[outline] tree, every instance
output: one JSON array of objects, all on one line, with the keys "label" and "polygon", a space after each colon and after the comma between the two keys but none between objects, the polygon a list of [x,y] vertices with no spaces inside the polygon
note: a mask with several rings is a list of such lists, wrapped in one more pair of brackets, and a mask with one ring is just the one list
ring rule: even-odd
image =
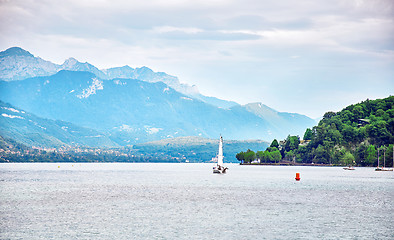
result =
[{"label": "tree", "polygon": [[246,153],[245,154],[245,162],[247,163],[251,163],[254,159],[255,161],[256,156],[255,152],[249,149],[248,149]]},{"label": "tree", "polygon": [[297,151],[299,156],[299,162],[304,162],[304,163],[308,162],[308,158],[309,158],[308,154],[310,149],[310,147],[306,146],[302,146],[300,145]]},{"label": "tree", "polygon": [[386,154],[387,161],[386,162],[386,166],[391,167],[389,166],[393,167],[393,144],[390,144],[387,149]]},{"label": "tree", "polygon": [[285,151],[289,151],[298,149],[298,147],[300,143],[299,137],[297,136],[291,136],[289,135],[286,140],[285,147]]},{"label": "tree", "polygon": [[366,128],[368,135],[372,138],[372,142],[378,144],[378,145],[382,145],[389,144],[389,142],[392,137],[392,136],[388,130],[387,131],[388,124],[386,121],[382,120],[378,120],[368,125]]},{"label": "tree", "polygon": [[336,114],[336,113],[331,111],[330,112],[326,112],[323,116],[323,119],[329,119],[337,115]]},{"label": "tree", "polygon": [[321,163],[325,164],[329,163],[329,155],[325,149],[322,145],[319,145],[314,151],[314,157],[313,162],[317,163]]},{"label": "tree", "polygon": [[378,109],[375,114],[375,116],[379,117],[383,117],[383,116],[385,113],[386,112],[382,109]]},{"label": "tree", "polygon": [[260,158],[260,162],[262,160],[264,155],[264,151],[258,151],[256,152],[256,156],[259,160]]},{"label": "tree", "polygon": [[351,122],[355,120],[355,118],[354,114],[350,111],[349,110],[345,110],[341,113],[342,119],[342,121],[345,122]]},{"label": "tree", "polygon": [[388,124],[387,128],[388,130],[391,135],[394,135],[394,117],[392,118],[387,121],[387,126]]},{"label": "tree", "polygon": [[366,165],[365,160],[367,146],[364,144],[360,144],[357,148],[355,154],[356,159],[355,160],[357,164],[364,165],[364,166]]},{"label": "tree", "polygon": [[272,162],[273,158],[272,160],[272,156],[271,153],[267,150],[263,152],[263,156],[261,160],[265,162],[265,163],[269,163]]},{"label": "tree", "polygon": [[345,140],[345,142],[354,142],[358,140],[357,137],[357,133],[356,129],[349,125],[347,125],[343,128],[342,132],[343,140]]},{"label": "tree", "polygon": [[293,161],[294,157],[295,159],[295,154],[293,150],[289,150],[291,151],[286,152],[285,159],[287,159],[287,161]]},{"label": "tree", "polygon": [[357,138],[357,142],[360,143],[364,141],[367,136],[366,128],[365,127],[362,127],[358,128],[356,132]]},{"label": "tree", "polygon": [[330,128],[326,133],[325,140],[331,142],[335,145],[340,144],[342,140],[342,135],[339,130]]},{"label": "tree", "polygon": [[275,147],[268,147],[266,150],[270,152],[276,151],[279,149]]},{"label": "tree", "polygon": [[270,146],[271,148],[274,147],[278,149],[279,149],[279,144],[277,140],[275,139],[274,139],[271,144]]},{"label": "tree", "polygon": [[236,159],[239,161],[241,161],[241,164],[244,163],[245,157],[245,152],[241,151],[241,152],[236,154]]},{"label": "tree", "polygon": [[270,153],[272,159],[275,163],[280,162],[282,158],[281,154],[279,150],[277,150]]},{"label": "tree", "polygon": [[341,157],[341,162],[344,166],[345,165],[349,166],[354,164],[355,162],[355,158],[352,153],[348,152],[344,152],[346,153]]},{"label": "tree", "polygon": [[374,145],[370,145],[366,150],[365,157],[365,161],[366,165],[371,166],[372,166],[377,158],[377,153],[376,149]]},{"label": "tree", "polygon": [[303,140],[312,140],[313,133],[311,129],[309,128],[307,128],[304,134]]},{"label": "tree", "polygon": [[360,105],[358,105],[354,107],[353,112],[354,116],[357,120],[360,119],[364,118],[364,114],[363,107]]}]

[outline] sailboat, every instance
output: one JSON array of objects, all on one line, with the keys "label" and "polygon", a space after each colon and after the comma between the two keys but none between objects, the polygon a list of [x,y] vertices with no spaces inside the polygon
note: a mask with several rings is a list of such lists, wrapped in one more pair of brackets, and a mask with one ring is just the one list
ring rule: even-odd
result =
[{"label": "sailboat", "polygon": [[[386,148],[384,148],[384,162],[383,167],[379,167],[379,148],[378,151],[378,165],[376,169],[374,170],[377,171],[393,171],[394,167],[394,154],[393,157],[393,168],[390,169],[385,167],[385,154]],[[393,146],[393,150],[394,152],[394,148]]]},{"label": "sailboat", "polygon": [[223,140],[222,136],[220,136],[219,145],[218,153],[217,158],[217,162],[216,166],[213,167],[213,173],[224,174],[228,168],[223,166]]}]

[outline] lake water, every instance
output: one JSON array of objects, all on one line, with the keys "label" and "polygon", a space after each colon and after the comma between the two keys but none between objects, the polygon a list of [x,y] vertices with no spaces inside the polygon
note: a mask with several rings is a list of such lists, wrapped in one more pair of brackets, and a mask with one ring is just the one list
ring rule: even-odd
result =
[{"label": "lake water", "polygon": [[[354,171],[346,171],[341,168],[333,167],[242,166],[230,163],[228,173],[224,175],[212,175],[212,164],[118,163],[27,163],[25,164],[0,164],[0,239],[394,239],[394,172],[376,172],[371,168],[358,168]],[[294,181],[296,172],[301,174],[301,182]]]}]

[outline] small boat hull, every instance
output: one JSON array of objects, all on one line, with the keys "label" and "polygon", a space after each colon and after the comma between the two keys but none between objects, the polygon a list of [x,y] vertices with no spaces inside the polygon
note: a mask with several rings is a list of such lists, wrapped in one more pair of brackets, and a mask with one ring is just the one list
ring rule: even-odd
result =
[{"label": "small boat hull", "polygon": [[374,170],[376,171],[393,171],[393,169],[383,168],[380,167],[379,169],[379,167]]},{"label": "small boat hull", "polygon": [[345,167],[342,169],[347,170],[355,170],[355,168],[351,167]]},{"label": "small boat hull", "polygon": [[225,167],[214,167],[213,169],[213,173],[216,174],[225,174],[227,169],[229,168]]}]

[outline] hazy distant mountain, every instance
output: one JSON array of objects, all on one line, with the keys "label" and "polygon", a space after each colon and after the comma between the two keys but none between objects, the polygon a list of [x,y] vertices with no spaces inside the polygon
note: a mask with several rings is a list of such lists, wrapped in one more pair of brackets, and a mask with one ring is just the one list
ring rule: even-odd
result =
[{"label": "hazy distant mountain", "polygon": [[102,133],[91,129],[83,128],[67,122],[57,120],[57,121],[41,118],[4,102],[0,101],[0,135],[4,137],[11,138],[19,142],[29,146],[44,147],[76,146],[99,147],[114,147],[118,145],[112,141]]},{"label": "hazy distant mountain", "polygon": [[127,66],[104,69],[103,71],[106,75],[107,80],[108,79],[122,78],[129,79],[136,79],[153,83],[158,82],[162,82],[179,92],[180,92],[186,95],[190,95],[199,94],[198,90],[196,86],[188,86],[190,85],[180,83],[178,78],[174,76],[169,75],[163,72],[155,72],[147,67],[136,68],[132,68],[126,65]]},{"label": "hazy distant mountain", "polygon": [[85,72],[61,71],[53,76],[32,78],[20,81],[0,82],[0,99],[45,118],[61,120],[109,134],[111,139],[121,145],[125,145],[181,136],[198,136],[214,138],[222,134],[228,139],[261,139],[284,138],[297,126],[304,128],[309,126],[309,122],[295,120],[290,128],[280,128],[243,107],[237,106],[230,109],[223,109],[189,97],[178,92],[161,82],[153,83],[129,79],[102,80],[91,73]]},{"label": "hazy distant mountain", "polygon": [[177,77],[169,75],[165,73],[161,72],[154,72],[150,69],[146,67],[138,68],[134,69],[126,65],[122,67],[113,68],[102,70],[107,75],[107,79],[122,78],[128,78],[141,80],[154,83],[155,82],[162,82],[177,91],[188,96],[193,98],[210,104],[216,106],[223,108],[229,108],[238,105],[238,104],[232,101],[228,101],[219,99],[214,97],[208,97],[203,95],[199,93],[197,86],[194,85],[192,86],[186,84],[182,84]]},{"label": "hazy distant mountain", "polygon": [[[317,123],[316,121],[304,115],[299,114],[295,113],[279,112],[261,103],[251,103],[243,106],[246,110],[260,117],[269,123],[271,126],[279,131],[286,129],[287,134],[297,135],[298,134],[302,137],[301,133],[306,130],[305,125],[307,125],[311,127]],[[304,123],[302,124],[296,124],[298,123]]]},{"label": "hazy distant mountain", "polygon": [[189,96],[215,106],[225,109],[230,109],[230,108],[235,106],[239,106],[239,104],[233,101],[229,101],[220,99],[213,97],[205,96],[199,93],[195,94],[190,94]]},{"label": "hazy distant mountain", "polygon": [[13,47],[6,50],[0,53],[0,80],[10,81],[15,80],[20,80],[25,79],[30,77],[41,76],[46,76],[54,74],[58,71],[59,66],[53,63],[44,60],[38,57],[35,57],[27,51],[17,47]]},{"label": "hazy distant mountain", "polygon": [[72,58],[67,59],[62,65],[55,64],[51,62],[42,59],[33,55],[29,52],[22,49],[18,47],[12,47],[0,53],[0,80],[10,81],[21,80],[32,77],[43,76],[48,76],[52,75],[61,70],[84,71],[92,72],[97,76],[106,78],[106,75],[98,69],[92,65],[88,63],[79,63],[76,59]]},{"label": "hazy distant mountain", "polygon": [[106,80],[118,78],[136,79],[149,82],[162,82],[179,92],[191,97],[201,100],[210,104],[224,108],[228,108],[237,105],[237,103],[218,99],[214,97],[207,97],[200,94],[196,86],[191,86],[186,84],[182,84],[177,77],[169,75],[163,72],[155,72],[147,67],[135,68],[135,69],[128,66],[118,67],[100,70],[96,67],[86,62],[82,63],[73,58],[67,59],[62,65],[58,65],[34,56],[29,52],[17,47],[13,47],[2,52],[0,52],[0,80],[8,81],[21,80],[32,77],[43,76],[50,76],[61,70],[80,71],[85,71],[93,73],[98,77]]},{"label": "hazy distant mountain", "polygon": [[302,135],[306,127],[310,127],[316,124],[313,120],[303,115],[278,112],[262,104],[250,104],[242,106],[234,102],[205,96],[199,93],[197,87],[180,83],[177,77],[161,72],[155,72],[146,67],[138,68],[133,68],[126,66],[101,70],[88,63],[82,63],[73,58],[68,59],[61,65],[57,65],[39,58],[20,48],[11,48],[0,53],[0,78],[6,82],[0,82],[0,99],[39,116],[55,120],[62,120],[84,127],[91,128],[108,135],[114,141],[121,145],[131,144],[181,136],[201,136],[215,139],[221,133],[228,139],[262,139],[283,138],[290,134],[297,134]]},{"label": "hazy distant mountain", "polygon": [[63,64],[59,66],[58,70],[62,70],[79,71],[85,71],[90,72],[94,74],[98,77],[104,79],[108,78],[107,77],[104,73],[94,66],[86,62],[84,63],[82,63],[78,61],[74,58],[68,58]]}]

